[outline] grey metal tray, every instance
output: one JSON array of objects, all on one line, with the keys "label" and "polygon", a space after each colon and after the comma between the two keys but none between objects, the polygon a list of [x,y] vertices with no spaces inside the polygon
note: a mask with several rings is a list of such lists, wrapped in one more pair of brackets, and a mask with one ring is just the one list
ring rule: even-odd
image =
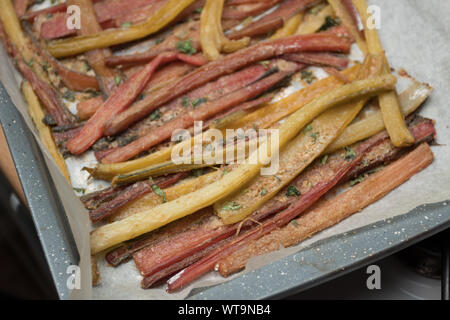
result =
[{"label": "grey metal tray", "polygon": [[[212,287],[194,290],[187,299],[260,299],[281,298],[307,289],[345,274],[365,265],[394,253],[404,248],[450,227],[450,201],[418,207],[409,213],[390,220],[377,223],[321,241],[292,255],[223,284]],[[0,118],[24,191],[56,288],[61,299],[68,299],[67,278],[67,266],[77,263],[79,258],[63,208],[55,190],[42,155],[32,135],[26,127],[21,116],[14,106],[2,84],[0,84]]]}]

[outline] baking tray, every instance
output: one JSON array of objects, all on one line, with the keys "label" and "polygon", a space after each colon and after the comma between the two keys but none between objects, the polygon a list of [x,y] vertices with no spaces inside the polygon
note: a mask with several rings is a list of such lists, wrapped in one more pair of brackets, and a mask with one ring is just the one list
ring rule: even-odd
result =
[{"label": "baking tray", "polygon": [[[282,298],[328,281],[383,258],[450,227],[450,200],[439,203],[423,205],[404,215],[380,222],[320,241],[296,253],[220,285],[206,288],[194,289],[187,299],[263,299]],[[1,82],[0,84],[0,119],[31,213],[56,288],[61,299],[69,299],[69,290],[66,285],[68,276],[66,267],[78,263],[79,257],[64,211],[51,179],[43,157],[33,136],[26,126],[21,116],[14,106]]]}]

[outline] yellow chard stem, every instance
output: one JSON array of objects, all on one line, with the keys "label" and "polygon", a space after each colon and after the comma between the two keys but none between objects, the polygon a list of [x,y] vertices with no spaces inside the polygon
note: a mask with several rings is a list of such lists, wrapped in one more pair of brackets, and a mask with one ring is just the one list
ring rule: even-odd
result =
[{"label": "yellow chard stem", "polygon": [[46,46],[49,53],[58,58],[75,55],[95,49],[104,48],[125,43],[143,38],[159,31],[175,19],[182,11],[196,1],[194,0],[168,0],[166,4],[141,24],[130,26],[126,28],[121,28],[106,30],[93,35],[79,36],[62,40],[56,40],[51,42]]},{"label": "yellow chard stem", "polygon": [[[405,123],[398,100],[397,92],[393,90],[388,92],[383,93],[378,96],[381,110],[383,115],[383,120],[392,142],[397,147],[403,147],[408,146],[414,143],[414,138],[409,131]],[[364,0],[352,0],[361,17],[364,25],[364,29],[368,48],[369,54],[382,56],[385,61],[385,74],[392,74],[388,63],[377,31],[375,27],[369,25],[369,21],[372,21],[368,9],[367,2]]]}]

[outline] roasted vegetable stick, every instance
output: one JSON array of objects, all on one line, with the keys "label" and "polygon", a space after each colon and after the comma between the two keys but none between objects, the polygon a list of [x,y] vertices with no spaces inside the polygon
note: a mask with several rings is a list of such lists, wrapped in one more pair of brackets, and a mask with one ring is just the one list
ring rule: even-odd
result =
[{"label": "roasted vegetable stick", "polygon": [[288,60],[306,64],[307,65],[312,65],[327,66],[341,69],[347,67],[349,62],[348,58],[340,57],[327,53],[300,53],[296,54],[289,54],[282,57]]},{"label": "roasted vegetable stick", "polygon": [[[119,27],[126,22],[136,24],[146,20],[145,14],[152,13],[162,6],[165,0],[122,0],[102,1],[94,0],[91,2],[96,2],[93,8],[99,23],[103,29],[107,29],[115,27]],[[67,7],[71,5],[67,0],[66,2],[46,9],[34,11],[20,18],[32,21],[39,15],[47,15],[51,18],[42,23],[40,35],[42,39],[51,40],[58,38],[76,35],[77,29],[69,29],[66,22],[68,17],[67,13]],[[151,10],[152,5],[158,7]],[[80,7],[83,13],[84,7]]]},{"label": "roasted vegetable stick", "polygon": [[[132,10],[106,23],[109,28],[113,27],[117,28],[123,25],[132,24],[138,24],[144,22],[147,18],[151,16],[159,10],[165,4],[166,0],[152,0],[149,4],[143,7]],[[184,15],[189,15],[188,10],[193,6],[190,6],[180,14],[177,18],[181,20]],[[126,2],[130,2],[129,0]]]},{"label": "roasted vegetable stick", "polygon": [[[225,173],[225,171],[217,170],[198,177],[184,180],[178,184],[164,190],[165,196],[167,201],[172,201],[178,198],[202,188],[220,179]],[[112,218],[112,221],[118,221],[148,209],[153,208],[163,203],[162,197],[154,193],[143,196],[143,197],[134,201],[118,211]]]},{"label": "roasted vegetable stick", "polygon": [[17,15],[20,16],[24,14],[27,10],[28,7],[32,5],[34,1],[30,0],[15,0],[13,1],[14,5],[14,8],[16,12]]},{"label": "roasted vegetable stick", "polygon": [[348,217],[359,212],[366,207],[380,199],[393,190],[430,165],[435,157],[427,144],[422,144],[412,152],[377,173],[372,175],[346,192],[330,200],[323,200],[315,207],[296,219],[296,223],[290,223],[284,227],[250,243],[246,246],[220,261],[218,267],[221,275],[227,276],[243,269],[250,257],[277,250],[283,247],[289,247],[297,244],[318,232],[334,225]]},{"label": "roasted vegetable stick", "polygon": [[5,40],[9,52],[16,61],[18,69],[31,85],[46,109],[47,112],[58,125],[66,125],[71,123],[74,119],[73,115],[66,109],[59,97],[51,85],[49,80],[40,63],[40,58],[33,53],[28,44],[28,40],[22,31],[20,24],[10,0],[1,0],[0,3],[1,8],[0,13],[0,20],[7,36]]},{"label": "roasted vegetable stick", "polygon": [[161,65],[176,60],[182,54],[176,53],[166,53],[160,55],[155,59],[146,65],[143,69],[138,71],[115,91],[95,114],[89,120],[78,135],[67,144],[67,149],[74,154],[78,155],[82,153],[92,146],[95,142],[103,136],[104,132],[104,126],[106,122],[125,109],[134,101],[146,86],[155,71]]},{"label": "roasted vegetable stick", "polygon": [[[382,90],[389,90],[395,86],[396,79],[392,74],[373,79],[357,81],[331,91],[313,101],[287,118],[280,128],[279,132],[279,143],[270,143],[270,137],[254,152],[249,156],[251,160],[241,165],[231,172],[225,175],[219,180],[203,188],[152,209],[144,211],[120,221],[95,229],[91,235],[91,252],[95,254],[117,244],[154,230],[171,222],[193,213],[214,203],[239,189],[259,173],[264,164],[269,162],[272,156],[290,140],[296,136],[302,128],[320,114],[333,106],[376,93]],[[267,150],[266,155],[259,150]]]},{"label": "roasted vegetable stick", "polygon": [[175,19],[181,12],[196,0],[169,0],[163,7],[141,24],[132,26],[125,28],[106,30],[94,35],[84,36],[78,36],[70,39],[54,41],[48,44],[48,50],[53,56],[57,58],[74,55],[95,49],[103,48],[124,43],[143,38],[160,30]]},{"label": "roasted vegetable stick", "polygon": [[20,17],[21,20],[26,20],[30,22],[34,22],[35,18],[39,16],[40,15],[44,15],[53,14],[61,12],[65,12],[67,8],[66,3],[61,3],[44,9],[32,11],[30,11]]},{"label": "roasted vegetable stick", "polygon": [[50,154],[66,179],[70,184],[70,179],[68,170],[66,164],[55,143],[52,136],[51,129],[42,122],[42,120],[45,116],[40,103],[29,82],[23,82],[22,87],[22,91],[25,97],[28,104],[28,110],[33,121],[37,129],[42,142],[47,148]]},{"label": "roasted vegetable stick", "polygon": [[[310,34],[314,33],[319,30],[324,23],[327,16],[333,16],[334,14],[333,9],[328,5],[324,6],[321,4],[316,7],[310,10],[308,14],[305,15],[303,22],[299,25],[297,30],[296,30],[295,34],[303,35]],[[321,10],[315,14],[311,12],[315,10]]]},{"label": "roasted vegetable stick", "polygon": [[[354,143],[368,138],[373,135],[378,133],[385,129],[385,126],[382,114],[380,110],[377,110],[365,118],[357,121],[347,127],[344,131],[327,149],[324,153],[329,153]],[[420,83],[415,83],[399,95],[399,100],[404,116],[410,115],[412,113],[426,100],[433,90],[428,84]]]},{"label": "roasted vegetable stick", "polygon": [[305,12],[301,12],[296,15],[292,17],[287,21],[286,22],[283,27],[277,30],[270,38],[271,40],[273,39],[277,39],[287,37],[293,35],[302,21]]},{"label": "roasted vegetable stick", "polygon": [[[87,171],[93,176],[98,179],[110,180],[117,175],[124,174],[157,164],[166,161],[168,161],[171,157],[173,146],[171,146],[156,152],[144,157],[124,162],[112,164],[100,164],[93,168],[83,168]],[[179,143],[181,148],[184,145],[193,144],[193,138]]]},{"label": "roasted vegetable stick", "polygon": [[[154,187],[165,189],[185,178],[189,174],[186,172],[176,174],[166,177],[161,177],[160,181],[140,181],[128,186],[115,197],[101,204],[96,208],[90,211],[89,214],[91,221],[95,222],[103,220],[108,217],[114,215],[118,210],[134,200],[139,198],[146,194],[150,193],[155,190]],[[166,200],[164,193],[163,200]]]},{"label": "roasted vegetable stick", "polygon": [[77,105],[77,116],[82,120],[86,120],[93,116],[98,109],[102,106],[103,102],[104,102],[102,97],[98,96],[98,97],[91,98],[84,101],[79,102]]},{"label": "roasted vegetable stick", "polygon": [[239,40],[228,40],[223,33],[222,25],[221,25],[223,6],[225,0],[207,0],[201,14],[201,20],[200,41],[204,55],[210,60],[217,60],[221,55],[222,51],[229,53],[236,51],[246,46],[250,43],[250,38],[243,38]]},{"label": "roasted vegetable stick", "polygon": [[[112,185],[121,185],[151,177],[159,176],[173,173],[189,171],[223,163],[226,155],[234,154],[234,160],[242,162],[248,155],[250,150],[254,150],[257,146],[257,139],[252,139],[247,142],[246,140],[244,145],[238,146],[243,149],[242,154],[238,154],[236,144],[232,143],[223,147],[221,150],[217,150],[214,152],[208,153],[204,152],[201,157],[194,158],[195,156],[189,158],[191,163],[184,164],[186,163],[179,164],[169,161],[161,163],[136,171],[114,177],[112,181]],[[216,158],[220,158],[220,163],[215,163]],[[195,159],[195,163],[191,160]]]},{"label": "roasted vegetable stick", "polygon": [[[396,91],[394,90],[379,95],[380,108],[382,112],[385,125],[394,145],[398,147],[402,147],[410,145],[414,142],[414,138],[410,133],[406,126],[403,115],[400,108]],[[382,55],[386,61],[385,66],[385,74],[391,74],[390,68],[385,56],[376,28],[368,24],[372,17],[369,15],[366,0],[354,0],[354,3],[363,21],[365,34],[369,53],[373,55]]]},{"label": "roasted vegetable stick", "polygon": [[55,123],[60,126],[69,125],[73,122],[75,117],[66,109],[56,92],[50,84],[44,80],[38,77],[29,65],[16,53],[15,55],[16,59],[17,67],[22,74],[25,79],[27,79],[34,90],[43,104],[50,118]]},{"label": "roasted vegetable stick", "polygon": [[11,0],[1,0],[0,3],[1,10],[0,11],[0,19],[2,23],[4,30],[8,37],[10,42],[26,61],[30,61],[34,56],[30,49],[28,48],[27,41],[23,33],[21,28],[20,23],[17,17],[13,6]]},{"label": "roasted vegetable stick", "polygon": [[0,20],[7,38],[5,40],[11,55],[13,55],[15,59],[19,54],[27,64],[28,63],[29,68],[33,71],[40,80],[45,80],[45,82],[49,83],[47,76],[40,65],[38,57],[34,54],[29,45],[28,40],[22,30],[20,22],[17,17],[11,2],[11,0],[1,0],[0,5],[2,9],[0,11]]},{"label": "roasted vegetable stick", "polygon": [[342,23],[350,32],[364,55],[367,54],[367,45],[365,41],[362,37],[357,25],[354,20],[351,12],[347,9],[345,4],[340,0],[328,0],[328,4],[329,3],[336,14],[340,19]]},{"label": "roasted vegetable stick", "polygon": [[243,19],[257,15],[264,12],[283,0],[268,0],[266,1],[253,1],[253,3],[245,3],[233,5],[234,4],[229,4],[229,0],[225,4],[226,6],[223,13],[223,18],[226,19],[239,19],[237,20]]},{"label": "roasted vegetable stick", "polygon": [[24,29],[30,40],[30,46],[39,57],[43,59],[48,66],[52,66],[55,70],[63,83],[69,90],[82,91],[91,89],[98,90],[99,86],[98,82],[96,78],[70,69],[65,66],[59,61],[51,56],[45,49],[43,49],[38,40],[33,33],[31,27],[27,22],[23,22],[22,25]]},{"label": "roasted vegetable stick", "polygon": [[[285,98],[269,104],[265,107],[244,116],[240,119],[230,125],[228,128],[245,128],[249,125],[262,129],[270,127],[271,125],[296,111],[314,99],[330,90],[334,89],[343,85],[341,81],[335,77],[331,76],[321,80],[317,81],[301,90],[294,92]],[[357,65],[343,71],[342,70],[342,75],[353,81],[356,77],[357,74],[361,66]]]},{"label": "roasted vegetable stick", "polygon": [[[98,85],[104,96],[105,100],[117,89],[116,80],[121,78],[120,72],[110,68],[105,65],[105,59],[112,54],[110,48],[106,48],[102,49],[91,50],[85,53],[90,67],[93,69],[98,80]],[[85,36],[96,34],[102,31],[102,27],[100,25],[91,0],[68,0],[67,5],[77,5],[80,9],[80,18],[81,28],[77,31],[78,35]]]},{"label": "roasted vegetable stick", "polygon": [[317,0],[287,0],[282,2],[278,8],[274,11],[266,15],[260,19],[254,22],[240,30],[235,31],[227,36],[231,39],[238,39],[242,38],[246,36],[252,37],[264,35],[281,27],[292,17],[308,8],[318,2]]}]

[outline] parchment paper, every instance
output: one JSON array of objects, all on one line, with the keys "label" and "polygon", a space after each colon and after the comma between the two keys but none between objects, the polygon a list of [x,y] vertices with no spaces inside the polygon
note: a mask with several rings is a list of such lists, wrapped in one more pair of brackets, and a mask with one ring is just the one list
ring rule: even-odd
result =
[{"label": "parchment paper", "polygon": [[[439,146],[432,147],[436,158],[433,164],[381,200],[337,225],[322,232],[297,246],[252,259],[244,272],[226,280],[214,273],[207,274],[187,288],[176,294],[168,295],[163,287],[150,290],[141,290],[140,285],[141,276],[132,261],[116,268],[108,267],[100,257],[99,269],[102,279],[102,284],[92,290],[90,264],[89,232],[91,228],[87,213],[71,187],[67,184],[43,145],[39,142],[70,223],[81,259],[80,263],[82,282],[81,290],[74,290],[70,298],[119,299],[178,299],[186,297],[192,288],[215,284],[226,281],[293,253],[319,240],[382,220],[406,213],[420,205],[450,200],[450,170],[448,164],[450,160],[450,116],[447,103],[450,86],[450,1],[432,0],[373,0],[368,3],[377,6],[381,9],[381,28],[379,32],[391,66],[397,69],[404,68],[414,77],[420,81],[429,83],[435,90],[420,114],[436,120]],[[33,124],[26,110],[26,104],[19,90],[20,78],[3,50],[0,53],[0,78],[31,131],[38,137]],[[68,161],[74,186],[88,187],[91,191],[103,185],[87,181],[87,175],[78,172],[84,162],[94,163],[93,155],[87,155],[82,159],[72,159]],[[399,91],[405,85],[403,81],[399,81]]]}]

